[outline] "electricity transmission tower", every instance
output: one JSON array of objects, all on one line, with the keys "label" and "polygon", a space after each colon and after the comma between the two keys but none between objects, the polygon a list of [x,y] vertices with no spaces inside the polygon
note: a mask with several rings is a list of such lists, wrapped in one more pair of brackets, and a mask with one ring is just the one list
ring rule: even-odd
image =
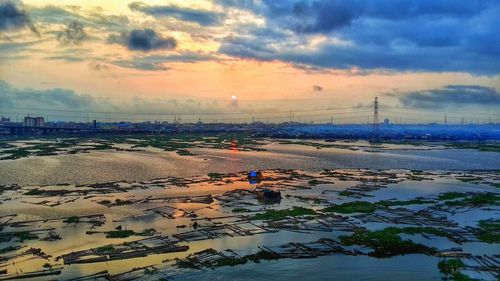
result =
[{"label": "electricity transmission tower", "polygon": [[378,97],[375,97],[374,104],[374,108],[373,125],[373,136],[371,142],[375,143],[379,143],[380,142],[379,135],[379,128],[378,111],[379,107],[378,101]]}]

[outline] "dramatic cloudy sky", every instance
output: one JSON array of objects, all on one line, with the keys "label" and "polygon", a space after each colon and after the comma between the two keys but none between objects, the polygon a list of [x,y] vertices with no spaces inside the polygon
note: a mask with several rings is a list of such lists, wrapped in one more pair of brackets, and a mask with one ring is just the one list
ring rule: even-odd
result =
[{"label": "dramatic cloudy sky", "polygon": [[[149,119],[152,115],[130,115],[137,112],[177,114],[187,119],[228,119],[245,121],[254,116],[261,120],[283,121],[289,119],[289,109],[294,110],[294,120],[325,122],[333,113],[337,122],[357,122],[366,120],[374,97],[379,96],[382,117],[408,119],[403,121],[416,122],[442,118],[444,111],[457,120],[462,117],[474,122],[500,118],[500,1],[496,0],[377,0],[196,0],[149,0],[137,1],[115,0],[0,0],[0,114],[10,115],[30,113],[48,115],[56,119],[73,118],[77,120],[86,112],[124,112],[114,119]],[[106,113],[92,113],[103,119]],[[169,119],[165,114],[153,117]]]}]

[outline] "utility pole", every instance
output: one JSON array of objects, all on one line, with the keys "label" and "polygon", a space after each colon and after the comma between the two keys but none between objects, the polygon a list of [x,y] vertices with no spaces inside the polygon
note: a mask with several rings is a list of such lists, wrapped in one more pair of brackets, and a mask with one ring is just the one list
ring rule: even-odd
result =
[{"label": "utility pole", "polygon": [[331,117],[330,124],[333,125],[333,114]]},{"label": "utility pole", "polygon": [[293,122],[292,121],[292,109],[290,109],[289,118],[289,123]]},{"label": "utility pole", "polygon": [[445,127],[447,124],[447,115],[445,112],[444,121]]}]

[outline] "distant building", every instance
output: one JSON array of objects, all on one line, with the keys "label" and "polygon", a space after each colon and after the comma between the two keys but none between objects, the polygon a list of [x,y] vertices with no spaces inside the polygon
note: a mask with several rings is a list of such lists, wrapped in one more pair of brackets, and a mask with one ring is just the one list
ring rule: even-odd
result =
[{"label": "distant building", "polygon": [[384,125],[389,125],[390,122],[389,119],[384,119]]},{"label": "distant building", "polygon": [[2,116],[0,119],[0,123],[5,123],[10,122],[10,118],[9,118]]},{"label": "distant building", "polygon": [[43,117],[28,117],[30,116],[24,118],[24,120],[23,125],[26,127],[44,127],[45,125],[45,121]]}]

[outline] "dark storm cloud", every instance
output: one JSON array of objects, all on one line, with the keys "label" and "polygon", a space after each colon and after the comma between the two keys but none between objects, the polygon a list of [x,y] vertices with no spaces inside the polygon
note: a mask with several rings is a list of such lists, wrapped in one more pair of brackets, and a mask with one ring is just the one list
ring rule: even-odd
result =
[{"label": "dark storm cloud", "polygon": [[[500,24],[500,1],[467,1],[459,5],[454,1],[444,0],[370,1],[364,0],[342,1],[333,0],[301,1],[278,1],[264,0],[260,2],[229,0],[219,0],[218,3],[227,7],[245,9],[266,18],[266,25],[256,27],[242,26],[236,34],[223,40],[219,52],[237,57],[268,61],[279,60],[299,65],[308,65],[316,67],[348,69],[355,67],[368,70],[383,69],[401,71],[456,71],[490,75],[500,72],[500,39],[497,29]],[[306,41],[309,34],[322,35],[340,40],[346,44],[326,41],[311,48],[304,49],[301,45],[290,45],[294,42]],[[281,36],[270,36],[278,32]]]},{"label": "dark storm cloud", "polygon": [[449,0],[407,0],[403,1],[383,0],[378,1],[366,0],[354,0],[350,1],[336,0],[285,0],[281,1],[269,0],[264,0],[260,2],[249,0],[217,0],[216,2],[227,7],[235,7],[248,10],[266,17],[270,20],[286,21],[289,27],[299,32],[311,33],[320,32],[328,32],[347,25],[358,19],[367,18],[373,18],[395,20],[405,20],[425,16],[456,17],[465,18],[474,16],[495,4],[495,0],[471,0],[459,4],[455,1]]},{"label": "dark storm cloud", "polygon": [[494,88],[472,85],[449,85],[443,88],[402,93],[390,94],[393,96],[399,96],[399,99],[402,104],[409,107],[422,108],[440,108],[449,105],[470,105],[493,106],[500,106],[500,93]]},{"label": "dark storm cloud", "polygon": [[129,8],[134,11],[138,11],[147,14],[158,17],[172,17],[182,21],[195,22],[201,25],[216,25],[220,23],[222,19],[222,15],[214,12],[189,8],[180,7],[172,5],[164,6],[152,6],[139,2],[134,2],[129,4]]},{"label": "dark storm cloud", "polygon": [[150,29],[144,29],[142,30],[133,30],[129,32],[124,32],[119,35],[110,35],[108,39],[109,43],[121,44],[125,46],[130,50],[147,51],[162,49],[174,49],[177,45],[176,39],[172,37],[164,38],[157,34],[154,30]]},{"label": "dark storm cloud", "polygon": [[18,7],[11,1],[2,1],[0,4],[0,31],[8,31],[20,29],[26,27],[30,28],[32,31],[36,32],[36,30],[30,19],[28,15],[25,11]]},{"label": "dark storm cloud", "polygon": [[73,44],[78,45],[82,42],[88,38],[88,36],[85,31],[82,23],[81,23],[77,21],[71,21],[64,29],[57,33],[57,38],[61,44]]}]

